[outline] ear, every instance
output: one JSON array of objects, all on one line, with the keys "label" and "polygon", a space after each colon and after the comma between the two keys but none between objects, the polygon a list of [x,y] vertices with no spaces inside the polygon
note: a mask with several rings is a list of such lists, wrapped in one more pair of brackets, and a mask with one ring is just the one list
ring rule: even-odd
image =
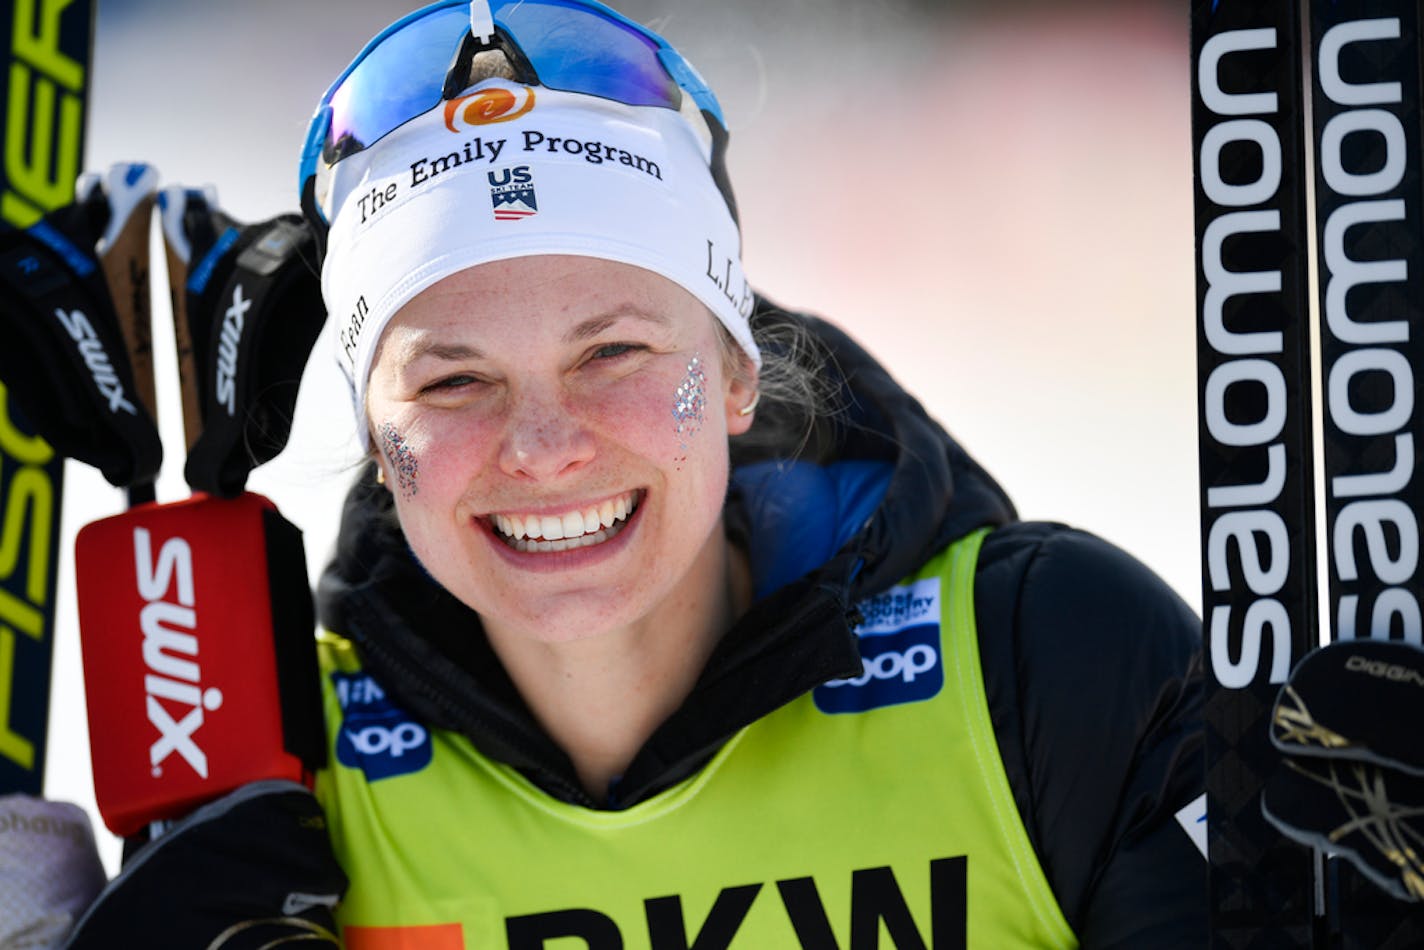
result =
[{"label": "ear", "polygon": [[376,466],[375,479],[377,484],[388,491],[387,467],[388,461],[384,453],[380,449],[375,433],[368,427],[369,448],[367,452],[367,458]]},{"label": "ear", "polygon": [[748,406],[753,406],[758,394],[758,374],[754,365],[744,357],[737,372],[729,374],[726,384],[726,394],[724,404],[727,431],[729,436],[741,435],[750,429],[755,417],[755,410],[747,411]]}]

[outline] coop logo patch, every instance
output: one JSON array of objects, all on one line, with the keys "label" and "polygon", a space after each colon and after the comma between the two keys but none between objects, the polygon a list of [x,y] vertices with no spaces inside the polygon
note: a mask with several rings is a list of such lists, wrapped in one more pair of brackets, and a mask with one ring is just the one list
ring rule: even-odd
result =
[{"label": "coop logo patch", "polygon": [[864,620],[856,629],[863,665],[861,674],[853,678],[829,681],[813,690],[813,700],[820,711],[831,714],[863,712],[875,708],[928,700],[939,693],[944,683],[940,641],[940,579],[936,577],[896,587],[856,605]]},{"label": "coop logo patch", "polygon": [[381,686],[369,675],[333,673],[332,678],[343,715],[336,745],[337,760],[344,766],[361,769],[368,781],[417,772],[431,763],[432,745],[428,730],[389,700]]},{"label": "coop logo patch", "polygon": [[494,219],[501,221],[517,221],[538,214],[537,202],[532,173],[527,164],[486,172],[490,188]]}]

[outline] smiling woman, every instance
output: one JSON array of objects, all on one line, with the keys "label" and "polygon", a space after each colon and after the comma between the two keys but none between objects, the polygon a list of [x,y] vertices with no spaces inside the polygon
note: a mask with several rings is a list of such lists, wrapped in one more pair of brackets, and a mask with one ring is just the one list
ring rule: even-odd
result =
[{"label": "smiling woman", "polygon": [[601,797],[657,724],[679,705],[729,621],[744,611],[751,596],[745,555],[730,546],[720,524],[728,480],[727,438],[749,429],[753,418],[738,411],[752,399],[755,370],[702,357],[718,352],[716,322],[703,304],[671,281],[641,268],[593,258],[537,255],[457,271],[414,297],[390,321],[378,347],[364,401],[373,428],[405,433],[395,456],[386,445],[378,460],[389,484],[400,484],[402,455],[424,457],[420,495],[396,491],[400,525],[412,551],[438,583],[478,615],[485,635],[517,687],[555,741],[567,751],[586,791]]},{"label": "smiling woman", "polygon": [[[700,302],[667,279],[641,268],[591,258],[541,255],[496,262],[454,273],[410,300],[387,326],[374,362],[365,402],[373,428],[401,431],[403,452],[424,458],[419,496],[397,492],[396,508],[410,549],[438,582],[477,614],[500,655],[573,639],[595,640],[610,653],[601,668],[618,669],[659,689],[671,656],[690,648],[704,656],[720,632],[686,611],[686,592],[723,589],[731,550],[720,525],[728,478],[727,438],[748,429],[753,419],[738,412],[752,398],[753,372],[702,358],[718,351],[714,319]],[[389,483],[399,483],[401,459],[386,449],[379,457]],[[696,432],[686,426],[689,399],[703,404]],[[746,606],[727,603],[716,614],[732,617]]]},{"label": "smiling woman", "polygon": [[[202,939],[277,914],[338,931],[348,947],[539,947],[575,937],[588,947],[872,947],[885,932],[897,947],[1198,947],[1204,942],[1205,868],[1182,818],[1200,792],[1198,620],[1138,562],[1093,536],[1058,525],[1019,522],[1005,493],[866,352],[833,325],[779,308],[747,284],[720,106],[694,69],[660,38],[592,0],[449,0],[412,13],[371,42],[321,100],[302,156],[302,206],[323,250],[322,295],[337,321],[336,352],[371,459],[349,494],[336,555],[321,581],[321,663],[330,764],[314,782],[332,850],[302,858],[350,880],[339,902],[310,899],[319,886],[274,894],[261,867],[226,884]],[[188,860],[132,876],[202,873],[198,848]],[[809,399],[819,384],[834,412]]]}]

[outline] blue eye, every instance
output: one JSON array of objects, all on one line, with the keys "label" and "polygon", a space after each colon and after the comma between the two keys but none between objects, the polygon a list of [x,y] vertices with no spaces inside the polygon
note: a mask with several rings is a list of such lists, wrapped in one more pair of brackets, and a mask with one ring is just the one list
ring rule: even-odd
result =
[{"label": "blue eye", "polygon": [[633,351],[644,349],[642,346],[624,343],[612,343],[597,347],[592,354],[592,358],[596,360],[610,360],[615,359]]}]

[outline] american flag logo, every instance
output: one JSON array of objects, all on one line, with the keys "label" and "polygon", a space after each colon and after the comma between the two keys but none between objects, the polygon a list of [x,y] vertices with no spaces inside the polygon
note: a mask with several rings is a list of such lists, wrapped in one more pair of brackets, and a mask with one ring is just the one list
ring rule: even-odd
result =
[{"label": "american flag logo", "polygon": [[491,195],[494,218],[500,221],[517,221],[537,214],[537,203],[535,190],[532,183],[520,183],[491,188]]}]

